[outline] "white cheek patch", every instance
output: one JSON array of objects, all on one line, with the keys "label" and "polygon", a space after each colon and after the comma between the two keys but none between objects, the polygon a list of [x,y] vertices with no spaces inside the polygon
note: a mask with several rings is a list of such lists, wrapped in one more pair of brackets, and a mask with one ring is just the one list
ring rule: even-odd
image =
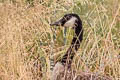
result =
[{"label": "white cheek patch", "polygon": [[64,25],[66,27],[75,27],[75,21],[78,19],[74,17],[71,18],[71,19],[67,21]]}]

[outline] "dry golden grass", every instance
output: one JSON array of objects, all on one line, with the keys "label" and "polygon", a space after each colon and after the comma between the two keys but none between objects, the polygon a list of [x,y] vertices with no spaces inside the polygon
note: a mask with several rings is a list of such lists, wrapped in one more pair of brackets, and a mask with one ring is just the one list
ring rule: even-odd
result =
[{"label": "dry golden grass", "polygon": [[[84,0],[86,1],[79,0],[81,1],[75,0],[76,1],[64,0],[59,0],[61,1],[53,0],[55,1],[50,0],[46,0],[42,2],[38,2],[38,0],[34,0],[33,6],[29,5],[31,4],[25,4],[27,3],[23,0],[13,0],[16,2],[14,2],[7,0],[0,3],[0,80],[39,80],[37,79],[44,80],[48,80],[50,77],[50,62],[49,58],[51,54],[49,53],[54,53],[54,56],[57,56],[63,54],[66,50],[70,44],[72,36],[71,29],[67,30],[67,35],[66,37],[67,41],[65,46],[64,43],[63,28],[58,29],[58,27],[56,31],[55,30],[54,28],[49,26],[49,22],[50,23],[55,20],[62,16],[66,13],[75,12],[73,13],[78,13],[83,21],[84,31],[84,39],[79,50],[76,55],[73,62],[73,67],[79,74],[79,71],[90,72],[97,73],[103,75],[107,75],[111,77],[115,80],[119,80],[120,78],[120,60],[118,57],[120,54],[120,8],[119,3],[120,1],[116,0],[102,1],[90,1]],[[53,35],[56,33],[56,39],[53,38]]]}]

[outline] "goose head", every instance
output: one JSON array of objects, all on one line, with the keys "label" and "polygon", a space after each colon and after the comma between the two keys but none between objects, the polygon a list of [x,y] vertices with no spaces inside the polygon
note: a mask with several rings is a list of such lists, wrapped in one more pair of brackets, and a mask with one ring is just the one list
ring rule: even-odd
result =
[{"label": "goose head", "polygon": [[74,29],[78,27],[83,27],[79,25],[82,25],[82,23],[78,15],[76,14],[70,13],[72,14],[67,14],[65,15],[59,20],[49,25],[53,26],[57,26],[70,27]]}]

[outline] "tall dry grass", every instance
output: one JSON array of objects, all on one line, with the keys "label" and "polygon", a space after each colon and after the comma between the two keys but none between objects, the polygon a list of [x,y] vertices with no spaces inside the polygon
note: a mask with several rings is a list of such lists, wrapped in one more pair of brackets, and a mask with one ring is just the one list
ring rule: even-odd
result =
[{"label": "tall dry grass", "polygon": [[55,60],[61,58],[61,55],[63,55],[70,44],[72,38],[73,32],[73,30],[69,29],[67,29],[66,37],[64,34],[64,29],[62,28],[57,28],[51,27],[50,28],[49,23],[56,20],[62,16],[66,13],[70,13],[73,12],[79,14],[82,20],[83,20],[84,34],[84,38],[80,48],[75,57],[73,61],[73,66],[72,64],[73,69],[77,71],[77,73],[80,73],[80,71],[98,73],[96,74],[107,75],[114,78],[112,79],[116,80],[120,80],[120,61],[119,57],[120,53],[120,7],[119,5],[120,1],[118,0],[108,0],[110,1],[104,0],[106,1],[94,0],[89,1],[87,0],[59,0],[61,1],[53,0],[47,0],[43,1],[35,0],[31,1],[29,0],[23,1],[25,0],[10,0],[12,1],[6,0],[2,0],[0,4],[0,80],[38,80],[38,79],[42,80],[46,80],[50,79],[50,62],[49,57],[51,56],[51,52],[55,58]]}]

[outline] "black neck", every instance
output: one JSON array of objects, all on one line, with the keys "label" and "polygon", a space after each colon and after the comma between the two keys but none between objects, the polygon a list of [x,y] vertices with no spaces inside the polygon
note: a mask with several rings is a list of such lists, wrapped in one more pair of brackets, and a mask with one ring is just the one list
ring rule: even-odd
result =
[{"label": "black neck", "polygon": [[82,26],[82,22],[80,21],[81,22],[77,22],[75,30],[75,34],[71,43],[71,45],[61,60],[61,63],[66,64],[69,66],[71,65],[72,61],[76,51],[79,49],[81,41],[82,41],[83,37],[83,31]]}]

